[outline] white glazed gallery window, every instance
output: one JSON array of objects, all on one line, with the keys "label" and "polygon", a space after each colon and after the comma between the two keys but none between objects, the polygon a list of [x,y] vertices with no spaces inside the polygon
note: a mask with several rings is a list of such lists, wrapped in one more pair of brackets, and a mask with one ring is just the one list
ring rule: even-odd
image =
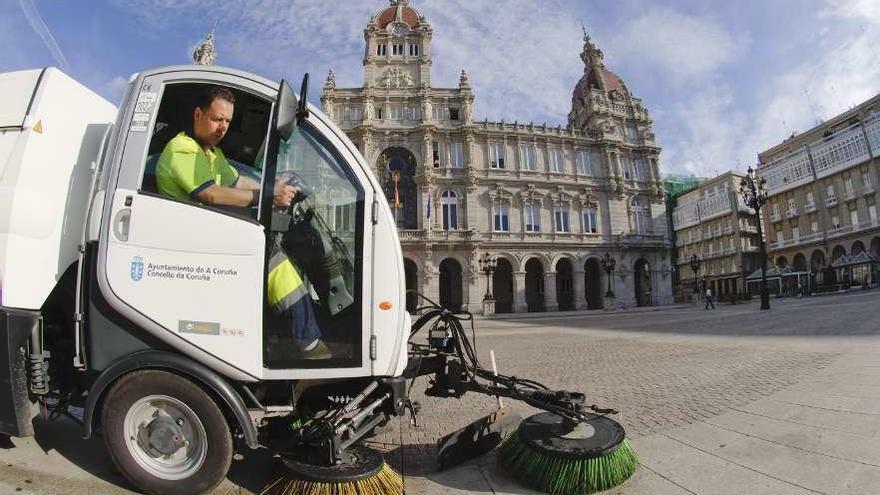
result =
[{"label": "white glazed gallery window", "polygon": [[520,144],[520,159],[521,169],[524,170],[532,171],[536,169],[536,157],[535,146],[532,144]]},{"label": "white glazed gallery window", "polygon": [[409,44],[409,55],[413,57],[415,57],[419,56],[419,45],[417,44]]},{"label": "white glazed gallery window", "polygon": [[494,142],[489,144],[490,168],[505,169],[505,159],[504,144],[500,142]]},{"label": "white glazed gallery window", "polygon": [[441,201],[440,199],[442,214],[443,230],[458,230],[457,213],[458,200],[455,192],[446,190],[441,195]]},{"label": "white glazed gallery window", "polygon": [[525,202],[523,214],[524,216],[524,228],[526,232],[540,232],[540,208],[538,202]]},{"label": "white glazed gallery window", "polygon": [[461,142],[453,141],[450,146],[450,159],[452,168],[462,168],[464,164],[463,146]]},{"label": "white glazed gallery window", "polygon": [[587,150],[578,150],[576,154],[577,169],[579,174],[584,175],[592,175],[592,166],[590,158],[590,152]]},{"label": "white glazed gallery window", "polygon": [[558,148],[553,148],[549,150],[550,163],[552,171],[558,173],[564,172],[564,164],[563,153],[562,149]]},{"label": "white glazed gallery window", "polygon": [[582,218],[583,222],[583,233],[593,234],[597,233],[597,227],[596,208],[592,207],[588,207],[583,210],[583,214]]},{"label": "white glazed gallery window", "polygon": [[558,233],[566,233],[570,232],[569,211],[568,206],[557,206],[554,210],[554,217],[555,231]]},{"label": "white glazed gallery window", "polygon": [[494,210],[494,231],[499,232],[509,232],[509,206],[505,203],[496,203]]}]

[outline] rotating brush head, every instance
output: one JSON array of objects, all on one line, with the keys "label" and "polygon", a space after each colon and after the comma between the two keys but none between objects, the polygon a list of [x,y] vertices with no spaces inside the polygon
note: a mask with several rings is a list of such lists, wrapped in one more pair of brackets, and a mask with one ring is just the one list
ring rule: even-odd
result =
[{"label": "rotating brush head", "polygon": [[365,448],[353,448],[348,450],[354,457],[354,462],[335,466],[318,466],[304,463],[291,459],[283,459],[284,471],[280,477],[261,491],[259,495],[400,495],[403,488],[402,477],[386,463],[380,454]]},{"label": "rotating brush head", "polygon": [[635,455],[620,424],[604,416],[595,416],[585,422],[573,425],[555,413],[544,412],[532,416],[523,421],[515,432],[508,437],[500,448],[499,457],[502,466],[513,476],[530,487],[556,495],[583,495],[609,489],[623,482],[634,472],[637,462]]}]

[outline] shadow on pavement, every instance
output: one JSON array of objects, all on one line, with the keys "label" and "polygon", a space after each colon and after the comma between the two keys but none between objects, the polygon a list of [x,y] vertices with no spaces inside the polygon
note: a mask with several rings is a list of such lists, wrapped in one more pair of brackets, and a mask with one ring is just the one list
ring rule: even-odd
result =
[{"label": "shadow on pavement", "polygon": [[97,435],[88,440],[83,439],[81,426],[66,418],[62,417],[56,420],[49,421],[38,418],[34,420],[34,426],[35,432],[34,439],[39,447],[46,453],[54,450],[67,460],[93,476],[115,485],[131,490],[134,489],[115,469],[105,450],[103,442]]}]

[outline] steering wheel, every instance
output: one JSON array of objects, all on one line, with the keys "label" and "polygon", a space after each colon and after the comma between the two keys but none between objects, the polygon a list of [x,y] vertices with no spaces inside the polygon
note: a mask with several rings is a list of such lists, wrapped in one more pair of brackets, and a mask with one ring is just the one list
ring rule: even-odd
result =
[{"label": "steering wheel", "polygon": [[293,198],[287,212],[292,216],[297,205],[309,197],[313,194],[313,189],[296,173],[292,171],[288,171],[283,173],[290,176],[285,180],[285,184],[297,188],[297,192]]}]

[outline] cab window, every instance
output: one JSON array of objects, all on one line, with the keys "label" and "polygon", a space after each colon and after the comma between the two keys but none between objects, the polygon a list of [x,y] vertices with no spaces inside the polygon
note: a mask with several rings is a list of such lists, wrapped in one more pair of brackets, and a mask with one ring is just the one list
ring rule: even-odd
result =
[{"label": "cab window", "polygon": [[[289,139],[279,144],[274,180],[267,177],[264,187],[271,187],[278,182],[290,184],[298,189],[292,208],[274,211],[269,227],[270,232],[303,276],[320,330],[320,338],[330,354],[320,361],[320,367],[353,367],[361,365],[362,332],[362,268],[364,209],[364,191],[344,160],[308,121],[302,121]],[[290,352],[293,336],[284,326],[273,325],[270,317],[265,329],[267,335],[264,362],[268,368],[280,368],[318,366],[314,360],[297,359],[297,352]]]},{"label": "cab window", "polygon": [[[201,83],[179,83],[167,85],[164,89],[148,149],[140,191],[158,195],[169,196],[160,192],[157,181],[157,168],[161,155],[171,141],[182,133],[194,138],[193,125],[195,109],[209,88],[224,88],[234,96],[233,112],[225,133],[217,147],[236,172],[228,172],[227,176],[246,177],[258,184],[261,182],[262,159],[261,146],[264,146],[271,110],[271,103],[260,97],[235,88]],[[249,217],[256,218],[256,208],[242,209]],[[175,198],[190,200],[197,205],[197,200],[192,198]]]}]

